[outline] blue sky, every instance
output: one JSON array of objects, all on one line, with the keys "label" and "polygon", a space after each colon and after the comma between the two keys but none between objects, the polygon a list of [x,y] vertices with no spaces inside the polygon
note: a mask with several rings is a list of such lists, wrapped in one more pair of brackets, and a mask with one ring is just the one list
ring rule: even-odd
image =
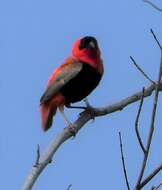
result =
[{"label": "blue sky", "polygon": [[[162,44],[162,14],[141,1],[135,1],[125,0],[121,1],[91,0],[87,1],[85,0],[79,1],[71,0],[67,1],[37,0],[19,0],[11,1],[8,0],[0,2],[0,58],[1,65],[0,74],[0,103],[1,107],[0,111],[1,119],[0,148],[0,165],[1,169],[0,173],[1,179],[0,185],[2,189],[10,190],[11,189],[15,190],[20,189],[35,160],[36,154],[36,145],[40,144],[41,152],[45,151],[53,138],[66,126],[59,112],[54,121],[53,128],[46,133],[41,130],[39,107],[39,100],[45,88],[48,79],[53,70],[63,62],[66,57],[70,55],[72,45],[76,39],[86,35],[93,35],[98,39],[101,49],[104,62],[105,71],[103,79],[98,88],[89,96],[89,100],[92,105],[98,107],[114,103],[130,95],[139,90],[144,86],[149,84],[131,63],[129,57],[131,54],[153,80],[157,80],[160,56],[160,52],[150,33],[150,28],[153,28]],[[136,181],[142,157],[142,153],[138,146],[134,128],[134,121],[138,107],[138,103],[131,105],[121,112],[114,113],[105,117],[97,118],[95,122],[90,122],[82,129],[74,140],[70,140],[60,148],[54,158],[54,161],[42,174],[33,189],[38,190],[46,189],[50,190],[54,189],[63,190],[70,184],[74,184],[71,189],[79,190],[88,189],[98,190],[99,189],[126,189],[121,162],[119,145],[118,132],[121,131],[122,133],[130,183],[133,187]],[[151,155],[147,172],[148,173],[162,161],[162,140],[161,136],[162,132],[161,126],[162,122],[161,114],[162,104],[159,100],[158,113],[156,124],[155,138],[151,150]],[[145,99],[143,112],[141,118],[141,132],[144,140],[146,140],[148,128],[149,128],[153,98]],[[65,110],[72,122],[76,120],[79,112],[75,110]],[[162,175],[160,175],[149,185],[161,182]],[[160,1],[153,1],[162,7],[162,3]]]}]

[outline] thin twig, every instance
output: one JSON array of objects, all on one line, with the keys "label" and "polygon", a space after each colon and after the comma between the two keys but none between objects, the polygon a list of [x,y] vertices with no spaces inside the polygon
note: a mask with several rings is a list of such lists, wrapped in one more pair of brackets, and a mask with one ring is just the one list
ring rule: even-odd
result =
[{"label": "thin twig", "polygon": [[161,183],[154,189],[157,190],[162,186],[162,183]]},{"label": "thin twig", "polygon": [[150,174],[141,182],[140,186],[141,190],[147,183],[153,179],[153,177],[155,177],[162,169],[162,163],[155,169],[154,170],[151,174]]},{"label": "thin twig", "polygon": [[123,170],[124,174],[127,187],[128,190],[130,190],[130,187],[128,179],[127,172],[126,168],[124,155],[123,150],[123,146],[122,141],[121,132],[119,132],[119,136],[120,146],[121,155],[122,161]]},{"label": "thin twig", "polygon": [[143,76],[153,84],[155,84],[155,83],[143,70],[136,62],[132,56],[130,56],[130,60],[131,59],[133,63],[136,67],[142,74]]},{"label": "thin twig", "polygon": [[156,36],[153,30],[154,29],[150,29],[150,31],[152,34],[154,38],[160,49],[162,52],[162,46]]},{"label": "thin twig", "polygon": [[152,29],[151,28],[151,33],[152,33],[154,38],[158,44],[160,48],[161,52],[161,58],[159,72],[158,78],[158,82],[155,89],[155,94],[154,98],[152,114],[151,118],[151,122],[150,129],[147,141],[146,150],[142,164],[142,165],[139,176],[136,186],[136,190],[140,190],[141,188],[141,181],[143,177],[147,162],[150,148],[151,144],[154,131],[155,126],[155,122],[157,106],[158,99],[159,93],[160,84],[161,80],[162,72],[162,51],[161,46],[154,33]]},{"label": "thin twig", "polygon": [[141,138],[139,131],[139,126],[138,122],[139,124],[139,119],[141,112],[143,104],[144,96],[145,87],[144,89],[143,87],[141,99],[138,111],[135,123],[135,129],[137,138],[141,148],[144,154],[145,154],[146,151]]},{"label": "thin twig", "polygon": [[37,155],[34,167],[37,167],[39,165],[40,153],[40,147],[38,143],[37,148]]},{"label": "thin twig", "polygon": [[156,5],[150,1],[148,0],[143,0],[144,2],[149,4],[154,8],[159,11],[162,12],[162,9],[160,8]]},{"label": "thin twig", "polygon": [[69,186],[68,184],[67,190],[71,190],[70,189],[72,186],[72,184],[70,184]]}]

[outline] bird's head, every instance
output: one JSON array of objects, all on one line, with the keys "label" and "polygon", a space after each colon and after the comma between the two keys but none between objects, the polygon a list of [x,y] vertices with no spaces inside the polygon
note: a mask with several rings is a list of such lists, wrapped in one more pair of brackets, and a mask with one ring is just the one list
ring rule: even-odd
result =
[{"label": "bird's head", "polygon": [[94,37],[90,36],[87,36],[81,39],[80,40],[79,49],[82,50],[87,49],[85,50],[97,51],[98,49],[98,45],[97,41]]},{"label": "bird's head", "polygon": [[75,57],[81,61],[91,64],[97,64],[100,60],[100,52],[99,48],[98,43],[95,37],[90,36],[86,36],[76,41],[73,47],[72,53],[74,57]]}]

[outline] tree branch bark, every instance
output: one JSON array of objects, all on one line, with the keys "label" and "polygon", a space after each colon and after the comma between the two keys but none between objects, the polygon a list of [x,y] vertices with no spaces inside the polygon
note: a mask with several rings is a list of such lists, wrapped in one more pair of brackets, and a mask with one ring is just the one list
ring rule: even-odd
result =
[{"label": "tree branch bark", "polygon": [[156,83],[144,72],[144,71],[136,62],[132,56],[130,56],[130,58],[135,66],[147,80],[154,84]]},{"label": "tree branch bark", "polygon": [[[39,162],[39,164],[35,167],[33,166],[29,174],[26,179],[24,184],[22,190],[31,190],[34,184],[41,173],[50,162],[51,164],[51,161],[54,155],[60,146],[67,140],[72,137],[72,135],[68,129],[68,127],[67,127],[53,140],[47,151],[44,155],[40,157]],[[117,111],[121,111],[124,108],[131,104],[140,100],[143,93],[144,92],[140,91],[118,102],[108,106],[100,108],[93,108],[93,115],[89,114],[91,113],[87,111],[82,112],[79,117],[74,123],[74,125],[76,128],[76,132],[77,132],[90,120],[95,116],[96,117],[103,116]],[[150,96],[155,89],[156,87],[156,85],[152,84],[151,85],[146,88],[145,87],[144,97],[146,97]],[[159,90],[162,91],[162,82]]]},{"label": "tree branch bark", "polygon": [[135,129],[137,138],[140,146],[144,154],[146,153],[145,147],[142,141],[142,139],[140,135],[139,129],[139,125],[138,122],[139,124],[139,119],[142,109],[144,97],[144,89],[145,91],[144,87],[142,91],[143,91],[143,92],[140,103],[137,115],[135,123]]},{"label": "tree branch bark", "polygon": [[151,179],[157,175],[162,169],[162,164],[160,164],[154,171],[141,182],[140,186],[141,190],[150,180],[151,182]]},{"label": "tree branch bark", "polygon": [[[150,128],[148,137],[147,142],[146,149],[145,149],[146,151],[144,155],[144,156],[140,172],[136,186],[136,190],[138,190],[142,189],[141,184],[142,179],[144,174],[147,163],[148,158],[150,150],[150,148],[152,141],[153,136],[155,127],[155,123],[157,108],[158,101],[159,95],[159,91],[161,83],[162,73],[162,47],[160,43],[157,38],[152,29],[151,28],[151,32],[154,38],[160,49],[161,53],[160,64],[159,69],[158,80],[155,88],[155,92],[153,106],[151,120]],[[148,181],[147,182],[148,184]]]},{"label": "tree branch bark", "polygon": [[162,9],[160,8],[156,5],[150,1],[148,0],[143,0],[144,2],[149,4],[154,8],[159,11],[162,12]]}]

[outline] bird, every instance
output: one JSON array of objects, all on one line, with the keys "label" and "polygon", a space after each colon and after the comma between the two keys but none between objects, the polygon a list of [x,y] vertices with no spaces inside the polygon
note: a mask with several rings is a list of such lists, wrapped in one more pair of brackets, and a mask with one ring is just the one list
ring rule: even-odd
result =
[{"label": "bird", "polygon": [[51,127],[53,122],[53,118],[57,111],[58,108],[69,127],[73,125],[71,123],[64,113],[64,107],[70,107],[72,103],[78,102],[86,98],[98,85],[103,75],[104,71],[103,62],[101,56],[101,52],[97,41],[95,37],[91,36],[84,36],[86,37],[79,38],[74,44],[72,48],[72,52],[70,56],[66,59],[63,64],[58,67],[53,73],[49,79],[46,90],[40,99],[40,110],[41,114],[42,126],[43,130],[46,131]]}]

